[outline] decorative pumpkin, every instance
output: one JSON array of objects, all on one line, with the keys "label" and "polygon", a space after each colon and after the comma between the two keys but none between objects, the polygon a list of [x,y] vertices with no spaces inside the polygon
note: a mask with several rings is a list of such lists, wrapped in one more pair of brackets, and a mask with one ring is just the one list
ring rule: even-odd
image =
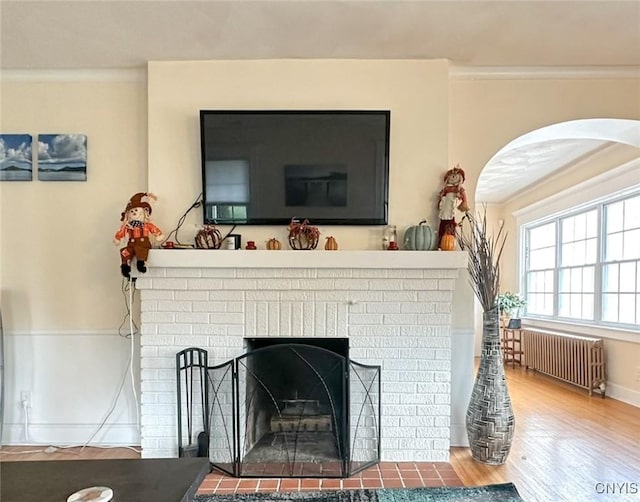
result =
[{"label": "decorative pumpkin", "polygon": [[196,234],[195,239],[195,243],[197,248],[202,249],[219,249],[222,243],[222,236],[219,230],[213,225],[204,225],[202,229]]},{"label": "decorative pumpkin", "polygon": [[288,227],[289,232],[288,239],[291,248],[295,250],[312,250],[316,248],[319,240],[320,232],[318,228],[310,225],[308,220],[304,220],[301,222],[295,219],[292,219]]},{"label": "decorative pumpkin", "polygon": [[404,248],[408,250],[434,250],[437,246],[437,237],[432,228],[427,225],[427,221],[423,220],[417,225],[411,226],[405,231],[404,238]]},{"label": "decorative pumpkin", "polygon": [[338,244],[336,240],[333,236],[326,237],[325,250],[338,250]]},{"label": "decorative pumpkin", "polygon": [[441,250],[446,251],[453,251],[455,250],[455,246],[456,240],[454,235],[448,234],[444,234],[440,242],[440,246]]},{"label": "decorative pumpkin", "polygon": [[270,239],[267,242],[266,248],[269,250],[280,250],[281,248],[281,244],[279,240],[278,241],[275,237]]}]

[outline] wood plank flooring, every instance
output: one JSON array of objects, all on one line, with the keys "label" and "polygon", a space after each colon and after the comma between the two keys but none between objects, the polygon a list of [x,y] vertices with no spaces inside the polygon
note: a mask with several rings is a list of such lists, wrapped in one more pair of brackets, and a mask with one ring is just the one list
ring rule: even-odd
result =
[{"label": "wood plank flooring", "polygon": [[[506,368],[507,378],[516,418],[516,434],[510,456],[504,466],[489,466],[473,461],[467,448],[451,448],[451,465],[466,486],[508,482],[513,482],[526,502],[558,502],[625,501],[640,502],[640,409],[609,398],[589,397],[587,392],[531,371]],[[89,458],[136,458],[140,454],[125,448],[109,449],[87,448],[80,453],[78,448],[71,450],[59,450],[53,453],[29,453],[13,454],[22,451],[39,451],[40,447],[29,446],[25,447],[1,447],[0,461],[23,460],[51,460]]]},{"label": "wood plank flooring", "polygon": [[513,482],[526,502],[576,502],[612,500],[619,501],[628,500],[640,502],[640,409],[613,399],[597,396],[589,397],[587,392],[538,373],[517,368],[506,368],[507,380],[516,419],[515,438],[509,458],[504,466],[489,466],[473,461],[467,448],[452,448],[450,462],[466,486],[507,482]]}]

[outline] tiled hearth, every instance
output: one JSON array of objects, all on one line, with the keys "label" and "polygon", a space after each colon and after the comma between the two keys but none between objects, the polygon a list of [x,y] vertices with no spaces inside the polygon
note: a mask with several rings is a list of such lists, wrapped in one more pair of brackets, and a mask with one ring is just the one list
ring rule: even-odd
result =
[{"label": "tiled hearth", "polygon": [[270,492],[313,491],[370,488],[408,488],[454,486],[463,486],[463,484],[449,463],[407,462],[400,463],[390,462],[383,462],[378,465],[370,468],[353,477],[345,479],[315,479],[311,478],[293,479],[239,479],[230,477],[217,473],[208,474],[198,490],[198,494],[221,494]]},{"label": "tiled hearth", "polygon": [[152,250],[149,260],[149,271],[137,281],[141,294],[141,413],[143,458],[177,456],[175,369],[175,354],[186,347],[200,347],[209,351],[209,365],[219,364],[245,353],[245,339],[252,337],[348,337],[350,357],[357,362],[382,366],[382,427],[381,460],[399,462],[445,462],[449,460],[451,403],[451,348],[452,300],[459,269],[466,267],[467,255],[461,252],[299,251]]}]

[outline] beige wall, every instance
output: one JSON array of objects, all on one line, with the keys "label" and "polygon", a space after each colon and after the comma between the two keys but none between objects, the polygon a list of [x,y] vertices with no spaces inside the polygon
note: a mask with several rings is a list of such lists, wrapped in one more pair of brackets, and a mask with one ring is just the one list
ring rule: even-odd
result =
[{"label": "beige wall", "polygon": [[[495,153],[511,141],[522,135],[545,126],[570,120],[589,118],[609,118],[640,119],[640,80],[577,79],[571,80],[453,80],[450,87],[451,113],[450,157],[452,163],[460,162],[467,172],[466,187],[472,201],[480,172]],[[502,290],[518,291],[517,262],[517,243],[518,235],[513,212],[536,201],[571,187],[639,156],[638,149],[630,147],[608,149],[602,154],[526,191],[503,205],[490,208],[489,213],[497,226],[497,219],[504,219],[509,236],[504,253]],[[635,380],[640,353],[640,343],[631,343],[610,338],[605,341],[608,367],[608,379],[613,395],[631,402],[640,403],[640,383]],[[599,335],[605,337],[609,334],[601,329]]]},{"label": "beige wall", "polygon": [[[435,218],[435,200],[441,177],[448,165],[448,65],[446,61],[275,60],[268,61],[152,62],[148,68],[149,94],[149,188],[165,198],[158,206],[158,218],[167,228],[175,226],[177,219],[196,197],[200,189],[199,109],[389,109],[391,115],[389,220],[401,229],[426,217]],[[320,227],[323,236],[334,235],[342,249],[380,249],[381,227]],[[252,238],[261,248],[269,237],[287,238],[284,227],[241,227],[244,241]],[[194,225],[203,219],[198,209],[190,215],[180,236],[188,241],[195,231]]]},{"label": "beige wall", "polygon": [[[0,298],[5,330],[5,396],[3,444],[83,444],[92,437],[92,444],[140,444],[136,423],[138,415],[131,383],[126,384],[116,403],[114,399],[122,376],[129,373],[130,341],[118,335],[118,328],[126,313],[121,286],[118,249],[111,240],[120,223],[120,214],[131,194],[146,188],[146,84],[143,78],[117,73],[105,79],[103,75],[91,76],[94,80],[60,81],[9,80],[5,74],[1,83],[0,130],[4,133],[29,133],[37,140],[37,133],[82,133],[88,137],[87,182],[44,182],[34,182],[0,182]],[[25,418],[20,403],[23,391],[30,395],[29,438],[25,437]],[[113,402],[115,406],[106,426],[96,431]],[[138,373],[138,364],[134,359],[133,372]],[[63,78],[77,78],[73,73]]]},{"label": "beige wall", "polygon": [[124,313],[119,278],[119,255],[111,239],[119,224],[120,214],[131,194],[146,189],[146,113],[144,81],[130,82],[29,82],[4,80],[2,84],[1,128],[3,133],[29,133],[37,144],[37,133],[81,133],[88,137],[87,182],[38,182],[36,171],[32,182],[0,182],[2,261],[1,265],[2,305],[6,324],[13,330],[93,330],[117,327]]},{"label": "beige wall", "polygon": [[613,118],[640,119],[640,79],[598,79],[482,80],[461,79],[450,81],[450,158],[453,164],[458,162],[465,168],[467,175],[466,187],[469,195],[474,200],[475,189],[480,172],[494,154],[509,142],[531,131],[556,123],[585,118]]},{"label": "beige wall", "polygon": [[[134,192],[150,189],[160,196],[154,210],[154,221],[168,233],[200,191],[198,111],[204,108],[383,108],[392,110],[390,221],[402,228],[427,216],[435,223],[435,203],[443,172],[459,161],[467,173],[466,187],[472,202],[478,175],[490,157],[509,141],[534,129],[560,121],[588,117],[640,118],[639,82],[634,80],[449,81],[446,61],[288,61],[149,63],[148,82],[103,80],[45,81],[1,80],[0,130],[4,133],[82,133],[88,136],[88,182],[0,182],[0,299],[7,331],[24,333],[9,340],[11,355],[8,403],[17,402],[20,390],[34,390],[33,417],[44,422],[56,416],[56,408],[71,395],[85,402],[86,412],[63,425],[63,430],[77,430],[77,422],[98,423],[129,350],[109,337],[94,336],[101,330],[115,333],[124,314],[117,248],[111,243],[124,205]],[[454,328],[454,358],[465,361],[470,357],[465,333],[472,324],[473,300],[467,288],[455,299]],[[630,375],[635,361],[639,360],[638,345],[611,343],[609,357],[613,380],[633,390],[638,385],[618,373]],[[379,248],[380,227],[348,228],[321,228],[324,235],[334,234],[343,249]],[[270,236],[285,237],[284,227],[255,227],[242,230],[261,244]],[[201,217],[196,209],[179,235],[188,243]],[[12,404],[6,409],[18,435],[21,429],[20,409]],[[132,444],[136,424],[112,441]],[[65,378],[54,377],[60,364],[75,367]],[[129,395],[126,415],[135,422],[135,405]],[[59,334],[89,332],[78,344],[78,338]],[[69,441],[82,442],[89,434]],[[61,440],[54,431],[50,441]],[[99,367],[90,361],[102,358]]]}]

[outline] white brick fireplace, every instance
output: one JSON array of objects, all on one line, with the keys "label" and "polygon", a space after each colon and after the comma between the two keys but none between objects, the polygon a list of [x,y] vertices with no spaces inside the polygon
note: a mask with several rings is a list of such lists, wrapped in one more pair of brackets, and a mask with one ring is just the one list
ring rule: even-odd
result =
[{"label": "white brick fireplace", "polygon": [[467,256],[464,252],[372,251],[300,251],[152,250],[149,260],[149,271],[136,282],[141,294],[141,416],[143,457],[177,457],[175,355],[182,349],[195,346],[208,350],[210,365],[224,362],[245,353],[244,337],[349,337],[350,358],[358,362],[382,366],[382,428],[381,459],[388,461],[448,461],[451,430],[451,342],[453,294],[459,269],[466,267]]}]

